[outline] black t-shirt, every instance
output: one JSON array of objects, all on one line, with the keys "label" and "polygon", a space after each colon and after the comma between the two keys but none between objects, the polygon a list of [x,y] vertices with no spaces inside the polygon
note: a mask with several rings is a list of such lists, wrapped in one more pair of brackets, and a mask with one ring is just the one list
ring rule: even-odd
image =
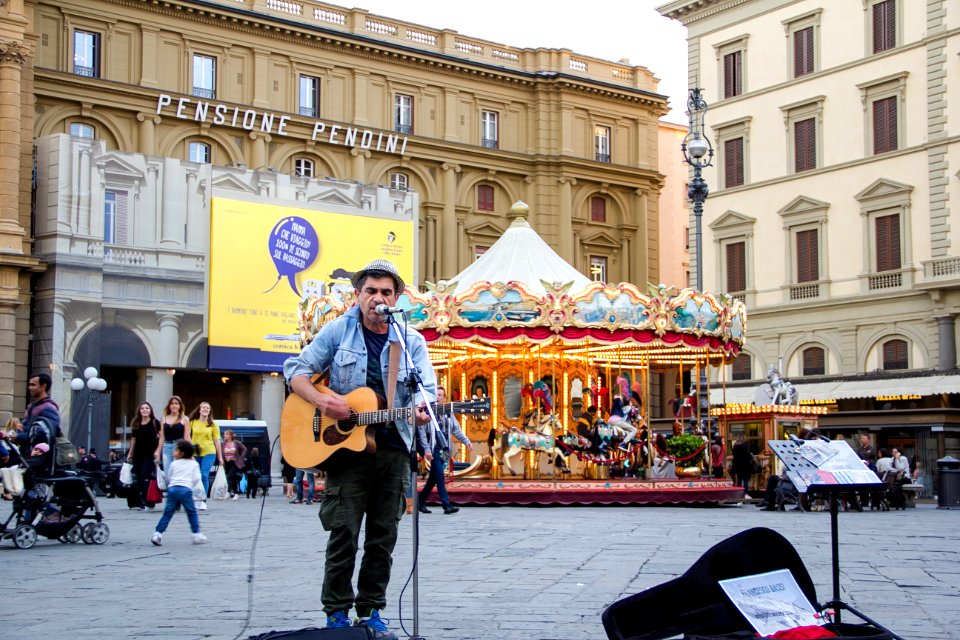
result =
[{"label": "black t-shirt", "polygon": [[135,440],[133,454],[134,459],[151,459],[159,443],[158,433],[159,423],[155,420],[146,424],[137,424],[132,435]]},{"label": "black t-shirt", "polygon": [[[388,333],[380,334],[371,331],[361,324],[367,353],[366,385],[382,397],[386,397],[385,381],[383,381],[381,355],[387,342]],[[391,423],[378,425],[376,431],[376,441],[377,447],[385,447],[407,451],[406,446],[392,421]]]}]

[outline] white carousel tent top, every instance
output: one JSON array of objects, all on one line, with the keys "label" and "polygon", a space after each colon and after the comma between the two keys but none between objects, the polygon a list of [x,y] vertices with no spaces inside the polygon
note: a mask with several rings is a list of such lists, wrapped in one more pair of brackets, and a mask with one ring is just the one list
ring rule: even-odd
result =
[{"label": "white carousel tent top", "polygon": [[[581,290],[592,281],[564,260],[533,230],[524,217],[517,217],[506,232],[476,261],[449,281],[457,283],[453,294],[461,293],[477,282],[504,283],[515,281],[521,282],[537,293],[544,294],[546,290],[541,282],[573,283],[569,290],[573,292]],[[524,202],[517,202],[511,209],[512,213],[527,214],[529,208]]]}]

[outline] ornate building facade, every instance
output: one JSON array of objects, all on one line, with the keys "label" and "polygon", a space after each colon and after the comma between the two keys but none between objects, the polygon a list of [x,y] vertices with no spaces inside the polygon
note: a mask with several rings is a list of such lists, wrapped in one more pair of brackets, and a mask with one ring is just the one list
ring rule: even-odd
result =
[{"label": "ornate building facade", "polygon": [[[349,194],[348,184],[381,185],[398,203],[414,192],[418,242],[417,283],[454,276],[490,246],[507,227],[509,205],[520,199],[530,204],[532,225],[570,264],[600,280],[642,282],[659,281],[659,194],[664,181],[657,164],[658,118],[666,112],[666,98],[656,92],[656,78],[645,68],[580,56],[568,50],[522,49],[324,3],[263,0],[146,3],[124,0],[41,2],[15,0],[0,8],[18,27],[10,35],[0,71],[18,76],[18,102],[0,126],[16,132],[21,145],[5,161],[19,169],[16,181],[3,183],[2,216],[17,251],[0,254],[10,301],[3,340],[18,367],[0,385],[0,418],[21,406],[27,369],[53,369],[59,388],[87,364],[106,367],[114,389],[127,385],[129,398],[141,397],[144,377],[174,369],[173,391],[190,384],[236,408],[245,388],[262,384],[260,377],[189,374],[202,371],[202,282],[209,221],[207,205],[219,175],[232,172],[263,197],[297,197],[321,186]],[[163,288],[172,284],[192,291],[177,299],[169,288],[156,299],[129,285],[114,292],[110,307],[141,309],[135,321],[111,311],[81,319],[98,331],[100,347],[87,355],[74,340],[59,350],[50,346],[63,338],[57,321],[77,312],[56,302],[65,283],[53,273],[36,277],[48,264],[68,264],[81,244],[104,264],[102,274],[121,269]],[[49,140],[37,160],[51,166],[50,153],[67,147],[76,175],[36,181],[59,192],[39,194],[49,217],[31,226],[31,158],[34,140]],[[109,339],[121,316],[144,347],[141,352]],[[105,345],[139,360],[105,360]],[[28,304],[31,278],[39,281],[33,308]],[[97,144],[68,144],[54,134]]]},{"label": "ornate building facade", "polygon": [[836,406],[821,424],[884,432],[880,445],[904,445],[928,463],[959,447],[956,317],[960,310],[960,255],[954,230],[960,228],[960,63],[960,6],[943,0],[678,0],[661,5],[658,10],[688,27],[690,85],[701,86],[710,105],[707,123],[717,156],[705,174],[711,193],[705,205],[703,254],[706,288],[740,295],[750,310],[750,340],[743,356],[727,371],[726,380],[754,381],[728,391],[728,400],[751,401],[755,385],[782,356],[784,374],[799,386],[801,398]]}]

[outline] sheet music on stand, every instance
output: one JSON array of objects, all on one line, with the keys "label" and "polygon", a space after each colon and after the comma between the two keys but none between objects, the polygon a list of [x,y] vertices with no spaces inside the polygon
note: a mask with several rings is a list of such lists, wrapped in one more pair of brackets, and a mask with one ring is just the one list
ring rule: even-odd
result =
[{"label": "sheet music on stand", "polygon": [[801,441],[785,440],[769,440],[768,445],[783,463],[788,477],[800,493],[806,493],[811,489],[817,491],[843,487],[843,491],[875,488],[883,484],[875,473],[865,466],[854,450],[843,440],[826,441],[820,440]]}]

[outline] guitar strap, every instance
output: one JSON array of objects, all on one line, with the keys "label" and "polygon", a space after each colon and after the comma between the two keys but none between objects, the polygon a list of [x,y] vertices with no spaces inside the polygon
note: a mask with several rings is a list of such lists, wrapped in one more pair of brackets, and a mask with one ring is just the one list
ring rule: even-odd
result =
[{"label": "guitar strap", "polygon": [[387,405],[388,409],[392,409],[394,405],[395,392],[398,379],[398,373],[400,353],[400,347],[398,342],[391,341],[389,346],[388,367],[388,379],[386,388],[387,396]]}]

